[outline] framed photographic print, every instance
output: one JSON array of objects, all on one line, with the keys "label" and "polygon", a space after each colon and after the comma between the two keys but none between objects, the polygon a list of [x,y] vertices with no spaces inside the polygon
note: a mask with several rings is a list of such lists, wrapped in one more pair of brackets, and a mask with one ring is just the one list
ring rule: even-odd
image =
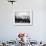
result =
[{"label": "framed photographic print", "polygon": [[18,9],[15,13],[14,20],[15,25],[18,26],[28,26],[32,25],[32,11],[27,10],[29,11],[20,10],[22,11],[19,10],[18,12]]}]

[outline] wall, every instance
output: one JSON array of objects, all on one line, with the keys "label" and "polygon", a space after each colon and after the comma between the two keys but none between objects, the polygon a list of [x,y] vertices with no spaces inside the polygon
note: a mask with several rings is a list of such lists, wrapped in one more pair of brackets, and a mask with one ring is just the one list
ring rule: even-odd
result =
[{"label": "wall", "polygon": [[[16,4],[15,2],[13,6],[10,2],[8,4],[7,0],[0,0],[0,40],[8,40],[15,39],[17,36],[18,32],[26,32],[30,34],[31,34],[31,38],[38,41],[43,40],[43,41],[46,40],[46,35],[45,37],[46,33],[46,1],[44,0],[17,0]],[[33,11],[33,25],[31,26],[15,26],[13,22],[14,14],[15,9],[16,10],[29,9],[31,8]]]}]

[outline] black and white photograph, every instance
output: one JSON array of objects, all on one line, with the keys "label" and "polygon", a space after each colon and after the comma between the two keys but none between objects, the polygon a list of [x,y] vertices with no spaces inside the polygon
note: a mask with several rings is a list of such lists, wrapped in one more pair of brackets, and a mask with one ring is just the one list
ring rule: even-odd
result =
[{"label": "black and white photograph", "polygon": [[32,13],[29,11],[19,11],[15,12],[15,25],[32,25]]},{"label": "black and white photograph", "polygon": [[18,17],[20,16],[15,16],[15,23],[30,23],[30,16],[22,16]]}]

